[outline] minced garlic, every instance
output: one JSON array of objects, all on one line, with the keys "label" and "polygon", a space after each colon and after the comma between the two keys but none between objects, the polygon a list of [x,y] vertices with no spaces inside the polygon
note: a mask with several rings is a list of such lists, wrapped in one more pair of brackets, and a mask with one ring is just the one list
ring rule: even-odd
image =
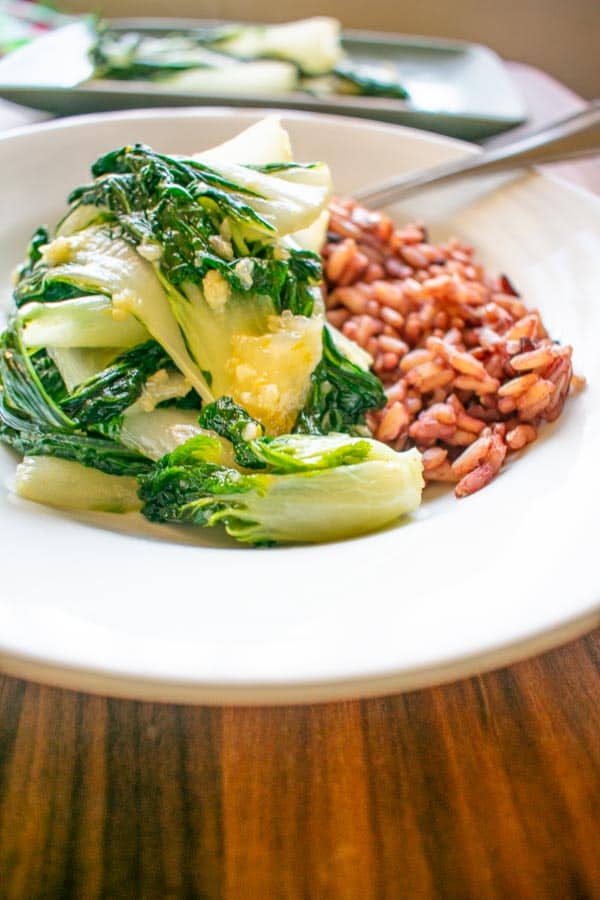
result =
[{"label": "minced garlic", "polygon": [[249,290],[253,284],[253,278],[252,278],[254,267],[254,262],[251,258],[245,257],[238,261],[234,268],[234,272],[238,277],[244,289]]},{"label": "minced garlic", "polygon": [[137,251],[140,256],[150,262],[157,262],[162,256],[163,252],[162,248],[159,244],[151,242],[142,242],[137,247]]},{"label": "minced garlic", "polygon": [[254,422],[247,423],[242,432],[242,436],[243,440],[247,441],[251,441],[255,439],[260,436],[260,431],[258,425]]},{"label": "minced garlic", "polygon": [[72,239],[67,237],[61,236],[49,243],[41,246],[40,250],[42,261],[51,267],[62,265],[70,261],[74,247],[74,243]]},{"label": "minced garlic", "polygon": [[233,248],[230,242],[218,235],[213,235],[209,237],[209,242],[218,255],[227,260],[232,260],[234,257]]},{"label": "minced garlic", "polygon": [[215,312],[219,312],[223,310],[230,296],[231,291],[228,283],[222,275],[216,270],[211,270],[203,277],[202,286],[205,299],[210,308]]}]

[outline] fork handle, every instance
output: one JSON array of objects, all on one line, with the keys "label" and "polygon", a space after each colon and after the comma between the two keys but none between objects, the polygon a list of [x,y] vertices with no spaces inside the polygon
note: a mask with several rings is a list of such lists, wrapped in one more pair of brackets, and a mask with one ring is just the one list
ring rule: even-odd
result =
[{"label": "fork handle", "polygon": [[591,102],[582,110],[542,128],[519,140],[483,152],[474,156],[463,157],[421,172],[398,176],[354,193],[355,198],[364,205],[371,208],[380,208],[431,185],[442,184],[466,175],[485,174],[517,168],[529,165],[593,155],[600,152],[600,101],[596,100]]}]

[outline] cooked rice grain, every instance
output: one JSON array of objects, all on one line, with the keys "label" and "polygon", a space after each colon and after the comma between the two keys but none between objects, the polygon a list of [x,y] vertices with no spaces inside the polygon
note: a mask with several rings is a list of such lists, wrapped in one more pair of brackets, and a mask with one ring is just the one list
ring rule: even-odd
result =
[{"label": "cooked rice grain", "polygon": [[456,482],[455,495],[466,496],[485,486],[499,472],[508,451],[517,451],[536,440],[540,423],[558,418],[570,388],[581,389],[586,381],[571,372],[572,347],[555,344],[548,336],[537,310],[529,310],[506,276],[492,277],[474,259],[473,248],[453,238],[441,245],[430,244],[423,226],[415,222],[396,229],[388,216],[361,208],[353,200],[333,200],[328,238],[323,251],[327,315],[330,322],[372,354],[373,369],[385,385],[388,402],[384,409],[369,413],[369,424],[377,438],[401,450],[414,445],[422,452],[426,480]]}]

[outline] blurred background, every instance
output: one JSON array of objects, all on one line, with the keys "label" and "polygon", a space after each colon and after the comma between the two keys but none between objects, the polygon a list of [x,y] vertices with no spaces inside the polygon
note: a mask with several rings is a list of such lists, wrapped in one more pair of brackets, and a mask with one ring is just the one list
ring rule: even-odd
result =
[{"label": "blurred background", "polygon": [[451,4],[432,0],[404,0],[403,4],[384,0],[302,0],[293,4],[275,4],[270,0],[255,0],[251,5],[242,0],[143,0],[70,0],[56,5],[64,11],[81,12],[96,12],[113,17],[138,16],[177,16],[277,22],[317,15],[331,15],[339,18],[345,27],[457,38],[486,44],[506,58],[531,64],[543,69],[584,97],[592,98],[600,95],[600,0],[505,0],[501,3],[485,0],[455,0]]}]

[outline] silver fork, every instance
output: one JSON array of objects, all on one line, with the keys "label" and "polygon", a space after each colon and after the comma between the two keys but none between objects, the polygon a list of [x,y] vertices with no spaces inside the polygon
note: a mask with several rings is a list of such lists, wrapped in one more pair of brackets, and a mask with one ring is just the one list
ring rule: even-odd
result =
[{"label": "silver fork", "polygon": [[462,158],[420,171],[398,176],[353,192],[353,196],[362,204],[371,208],[380,208],[432,185],[440,185],[465,176],[487,174],[531,165],[585,157],[600,153],[600,100],[595,100],[582,110],[542,128],[520,139],[466,158]]}]

